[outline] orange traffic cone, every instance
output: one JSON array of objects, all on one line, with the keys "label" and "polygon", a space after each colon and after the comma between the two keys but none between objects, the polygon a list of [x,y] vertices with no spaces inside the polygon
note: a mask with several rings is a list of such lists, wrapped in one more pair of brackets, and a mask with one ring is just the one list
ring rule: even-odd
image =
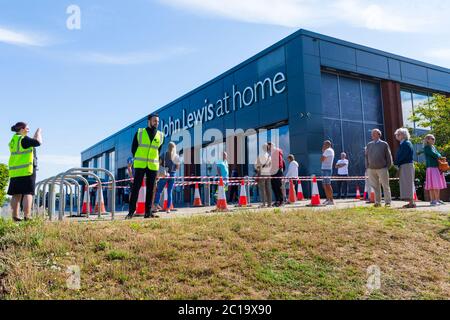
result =
[{"label": "orange traffic cone", "polygon": [[317,180],[315,176],[313,176],[312,186],[311,201],[311,206],[320,206],[321,204],[320,196],[317,183]]},{"label": "orange traffic cone", "polygon": [[101,214],[106,213],[105,205],[104,203],[103,192],[102,187],[99,187],[98,191],[98,195],[96,200],[95,209],[94,211]]},{"label": "orange traffic cone", "polygon": [[360,189],[358,185],[356,188],[356,200],[361,200],[361,198]]},{"label": "orange traffic cone", "polygon": [[418,201],[418,197],[416,192],[416,188],[414,185],[413,189],[414,187],[414,194],[413,199],[414,201]]},{"label": "orange traffic cone", "polygon": [[146,192],[146,183],[144,178],[139,192],[138,201],[136,209],[136,215],[143,215],[145,214],[145,210]]},{"label": "orange traffic cone", "polygon": [[199,186],[197,182],[195,185],[194,201],[193,206],[196,207],[203,207],[200,195]]},{"label": "orange traffic cone", "polygon": [[300,179],[298,181],[297,196],[297,200],[299,201],[303,201],[304,199],[303,191],[302,189],[302,185]]},{"label": "orange traffic cone", "polygon": [[216,208],[217,211],[228,211],[227,203],[225,193],[225,191],[223,179],[224,178],[220,177],[218,194],[218,198]]},{"label": "orange traffic cone", "polygon": [[239,207],[244,207],[248,206],[248,202],[247,197],[245,184],[243,179],[241,182],[240,194],[239,203]]},{"label": "orange traffic cone", "polygon": [[371,203],[375,203],[375,192],[373,187],[371,185],[370,187],[370,197],[369,202]]},{"label": "orange traffic cone", "polygon": [[164,195],[163,206],[163,211],[171,210],[174,209],[173,202],[171,204],[170,208],[168,206],[168,182],[167,182],[165,187],[164,188],[163,197]]},{"label": "orange traffic cone", "polygon": [[92,208],[90,204],[89,202],[88,204],[88,194],[89,190],[88,186],[85,186],[85,191],[84,195],[83,200],[82,212],[80,213],[85,214],[92,213]]},{"label": "orange traffic cone", "polygon": [[292,178],[291,180],[290,178],[289,195],[289,203],[292,204],[297,202],[296,194],[293,182]]}]

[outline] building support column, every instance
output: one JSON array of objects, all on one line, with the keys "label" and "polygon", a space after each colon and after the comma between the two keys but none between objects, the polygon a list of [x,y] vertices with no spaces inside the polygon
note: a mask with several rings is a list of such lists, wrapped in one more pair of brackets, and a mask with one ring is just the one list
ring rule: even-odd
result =
[{"label": "building support column", "polygon": [[395,138],[395,130],[404,126],[402,111],[402,107],[400,91],[400,84],[396,82],[390,81],[382,81],[381,84],[383,105],[384,113],[385,135],[385,139],[389,144],[391,148],[394,158],[399,146],[399,144]]}]

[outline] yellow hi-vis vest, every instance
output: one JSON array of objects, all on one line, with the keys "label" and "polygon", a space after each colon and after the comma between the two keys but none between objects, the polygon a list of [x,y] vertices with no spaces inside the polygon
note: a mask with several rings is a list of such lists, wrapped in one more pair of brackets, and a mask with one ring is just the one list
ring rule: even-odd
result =
[{"label": "yellow hi-vis vest", "polygon": [[11,153],[9,161],[9,172],[10,178],[30,176],[33,174],[33,164],[34,160],[33,151],[33,147],[32,147],[26,149],[22,148],[21,142],[24,137],[18,134],[14,135],[9,144],[10,153]]},{"label": "yellow hi-vis vest", "polygon": [[134,168],[139,169],[143,169],[147,168],[153,171],[159,171],[159,149],[163,143],[164,139],[164,135],[161,131],[157,131],[153,140],[151,141],[146,129],[142,128],[138,130],[138,137],[137,135],[139,145],[134,158]]}]

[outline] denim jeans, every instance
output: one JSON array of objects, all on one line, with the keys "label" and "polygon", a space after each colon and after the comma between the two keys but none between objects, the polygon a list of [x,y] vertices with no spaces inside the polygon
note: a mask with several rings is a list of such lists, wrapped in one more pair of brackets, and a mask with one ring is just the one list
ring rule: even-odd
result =
[{"label": "denim jeans", "polygon": [[[336,197],[341,198],[342,195],[345,198],[347,198],[348,194],[348,181],[346,180],[338,180],[337,182],[338,196]],[[348,174],[344,175],[342,175],[338,174],[339,177],[348,177]],[[343,188],[343,193],[342,191]]]},{"label": "denim jeans", "polygon": [[[168,208],[170,208],[172,204],[172,193],[175,181],[175,179],[167,179],[163,178],[158,181],[157,185],[157,189],[155,197],[155,203],[154,201],[155,206],[160,204],[160,198],[165,186],[168,185],[167,191],[168,203]],[[177,172],[170,172],[169,175],[171,178],[175,177],[176,173]]]}]

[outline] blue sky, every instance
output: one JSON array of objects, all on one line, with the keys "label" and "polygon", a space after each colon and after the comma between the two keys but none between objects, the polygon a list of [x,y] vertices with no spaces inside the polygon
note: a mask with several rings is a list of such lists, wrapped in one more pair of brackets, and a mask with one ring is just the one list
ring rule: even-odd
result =
[{"label": "blue sky", "polygon": [[[6,162],[9,154],[7,146],[11,136],[9,129],[16,121],[27,121],[33,131],[38,127],[43,128],[44,144],[39,150],[40,166],[39,179],[53,175],[69,167],[79,165],[81,151],[95,143],[225,71],[295,31],[302,28],[450,68],[450,1],[411,1],[325,0],[134,0],[130,1],[108,0],[39,0],[0,0],[0,153],[0,162]],[[65,24],[69,16],[65,11],[72,3],[81,9],[81,30],[69,30]]]}]

